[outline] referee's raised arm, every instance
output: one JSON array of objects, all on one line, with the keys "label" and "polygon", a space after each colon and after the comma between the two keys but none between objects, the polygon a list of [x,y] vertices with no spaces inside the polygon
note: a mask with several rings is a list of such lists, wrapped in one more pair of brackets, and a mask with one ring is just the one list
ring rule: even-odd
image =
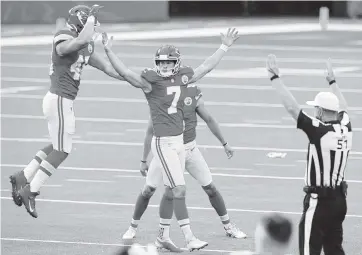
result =
[{"label": "referee's raised arm", "polygon": [[297,122],[297,128],[303,130],[307,135],[309,139],[305,174],[305,186],[303,190],[306,194],[303,201],[303,213],[299,225],[299,255],[321,255],[322,246],[326,255],[345,255],[342,245],[343,239],[343,223],[347,210],[347,203],[346,199],[348,186],[345,177],[347,163],[349,154],[352,147],[352,126],[347,112],[347,103],[339,89],[335,79],[330,61],[327,64],[326,78],[334,93],[330,92],[319,92],[313,101],[306,101],[308,105],[314,106],[314,116],[307,115],[300,107],[280,78],[275,55],[269,55],[267,61],[267,68],[272,85],[280,96],[284,106]]},{"label": "referee's raised arm", "polygon": [[326,79],[329,84],[332,91],[337,97],[339,100],[339,110],[347,112],[348,108],[347,102],[346,101],[336,81],[332,66],[331,61],[329,58],[327,62]]},{"label": "referee's raised arm", "polygon": [[283,104],[286,109],[297,122],[298,118],[301,111],[301,108],[296,100],[289,90],[284,84],[282,80],[279,76],[279,69],[277,63],[276,56],[274,55],[269,55],[267,59],[266,65],[269,77],[271,81],[273,87],[274,87],[281,98]]}]

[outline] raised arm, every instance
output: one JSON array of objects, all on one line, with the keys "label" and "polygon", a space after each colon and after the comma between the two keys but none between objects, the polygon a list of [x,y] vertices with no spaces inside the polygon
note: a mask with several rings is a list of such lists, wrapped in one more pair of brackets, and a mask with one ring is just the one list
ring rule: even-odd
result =
[{"label": "raised arm", "polygon": [[280,96],[282,103],[291,116],[297,121],[301,110],[301,108],[296,100],[292,94],[289,90],[284,84],[282,80],[279,76],[279,69],[277,63],[276,56],[274,55],[269,55],[266,63],[267,67],[268,74],[271,81],[272,85]]},{"label": "raised arm", "polygon": [[196,110],[197,114],[204,120],[210,130],[223,146],[226,154],[227,154],[228,158],[232,157],[234,152],[232,149],[225,140],[222,133],[218,123],[217,122],[214,118],[207,110],[204,104],[204,102],[202,98],[198,99],[198,104]]},{"label": "raised arm", "polygon": [[222,43],[221,45],[212,56],[208,57],[201,65],[194,70],[194,74],[192,78],[189,83],[193,83],[204,77],[204,76],[216,67],[227,51],[230,46],[239,38],[238,32],[234,27],[233,29],[229,28],[226,35],[225,36],[222,32],[221,35],[221,39]]},{"label": "raised arm", "polygon": [[124,77],[123,77],[116,72],[113,67],[112,64],[103,57],[98,53],[94,52],[91,56],[88,63],[92,66],[103,72],[109,76],[119,80],[125,81]]},{"label": "raised arm", "polygon": [[105,51],[110,61],[110,62],[117,73],[133,86],[137,88],[141,88],[145,93],[149,93],[152,89],[152,88],[151,84],[144,79],[138,74],[134,72],[127,67],[125,65],[116,55],[111,49],[113,40],[113,36],[109,39],[108,36],[105,32],[103,33],[102,34],[102,42],[104,46]]},{"label": "raised arm", "polygon": [[347,103],[336,81],[331,62],[330,58],[327,62],[327,65],[326,78],[334,94],[338,97],[339,101],[339,105],[340,111],[346,111],[347,113],[348,107]]}]

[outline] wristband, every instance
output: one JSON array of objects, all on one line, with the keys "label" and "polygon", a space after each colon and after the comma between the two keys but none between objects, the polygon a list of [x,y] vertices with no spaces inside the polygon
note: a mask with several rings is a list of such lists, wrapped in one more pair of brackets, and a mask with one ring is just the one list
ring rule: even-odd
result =
[{"label": "wristband", "polygon": [[147,161],[143,160],[141,160],[141,163],[147,163]]},{"label": "wristband", "polygon": [[270,79],[272,82],[275,78],[276,79],[280,77],[276,74],[274,74]]},{"label": "wristband", "polygon": [[223,147],[227,145],[228,143],[227,142],[223,144]]},{"label": "wristband", "polygon": [[331,84],[336,83],[336,81],[334,78],[333,80],[329,82],[329,85],[333,85]]},{"label": "wristband", "polygon": [[220,44],[222,45],[218,48],[220,49],[226,52],[227,52],[229,47],[227,45],[223,44]]}]

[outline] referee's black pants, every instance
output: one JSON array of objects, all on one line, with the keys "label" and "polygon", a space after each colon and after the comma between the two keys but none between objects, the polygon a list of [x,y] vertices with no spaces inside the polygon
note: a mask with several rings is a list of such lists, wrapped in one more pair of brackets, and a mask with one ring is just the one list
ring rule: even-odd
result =
[{"label": "referee's black pants", "polygon": [[320,255],[323,247],[324,255],[345,255],[344,251],[342,247],[343,235],[343,229],[342,224],[345,218],[347,210],[346,197],[340,190],[331,193],[333,194],[323,195],[312,193],[307,193],[304,199],[303,206],[303,214],[299,226],[299,251],[300,255]]}]

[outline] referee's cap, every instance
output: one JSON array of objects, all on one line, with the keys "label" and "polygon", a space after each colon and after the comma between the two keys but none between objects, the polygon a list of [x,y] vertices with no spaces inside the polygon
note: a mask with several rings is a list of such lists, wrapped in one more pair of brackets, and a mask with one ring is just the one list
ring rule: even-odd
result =
[{"label": "referee's cap", "polygon": [[330,92],[319,92],[316,96],[314,100],[315,101],[308,101],[306,102],[308,105],[321,107],[321,108],[332,111],[339,111],[339,101],[337,97],[334,93]]}]

